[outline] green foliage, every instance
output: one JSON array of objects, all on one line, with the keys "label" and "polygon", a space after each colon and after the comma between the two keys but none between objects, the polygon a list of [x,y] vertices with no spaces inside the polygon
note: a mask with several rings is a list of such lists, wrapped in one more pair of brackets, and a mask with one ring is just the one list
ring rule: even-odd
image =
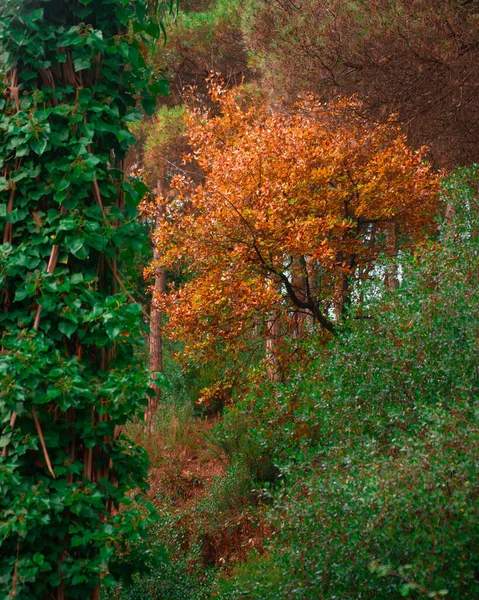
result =
[{"label": "green foliage", "polygon": [[[134,507],[110,516],[111,508],[132,504],[124,494],[133,488],[146,489],[147,462],[145,452],[118,434],[118,428],[141,411],[148,383],[145,370],[134,356],[144,334],[140,306],[131,301],[130,282],[134,257],[146,251],[148,240],[135,215],[146,186],[136,180],[125,181],[121,163],[133,139],[127,126],[141,116],[138,99],[147,113],[155,109],[157,93],[165,90],[165,81],[154,80],[141,53],[150,36],[160,34],[156,21],[149,17],[143,1],[33,1],[9,0],[0,6],[0,59],[4,73],[0,86],[0,227],[4,236],[0,249],[1,341],[0,382],[0,500],[0,598],[36,599],[50,597],[86,598],[119,555],[136,571],[147,549],[143,537],[149,521],[148,508]],[[103,578],[105,585],[113,582],[112,573]]]},{"label": "green foliage", "polygon": [[[275,504],[270,517],[275,532],[267,553],[237,568],[232,578],[218,581],[211,596],[217,598],[362,598],[374,600],[407,596],[463,599],[476,597],[478,581],[478,423],[478,310],[479,202],[477,191],[479,168],[460,171],[443,186],[452,223],[443,227],[441,241],[434,247],[401,261],[401,285],[395,293],[373,284],[360,319],[351,321],[350,329],[327,350],[309,348],[318,354],[309,371],[298,372],[294,382],[278,387],[269,400],[242,406],[246,418],[269,425],[280,450],[272,442],[268,447],[286,483],[273,493]],[[285,395],[295,407],[286,421],[282,408]],[[267,433],[254,427],[249,434],[263,444]],[[270,407],[277,404],[277,418]]]},{"label": "green foliage", "polygon": [[147,574],[139,572],[135,574],[129,584],[123,583],[115,588],[102,590],[101,600],[185,600],[202,600],[208,597],[207,592],[211,585],[213,573],[211,569],[206,569],[201,562],[198,546],[189,544],[188,533],[179,516],[172,511],[170,507],[163,506],[159,511],[159,516],[156,523],[149,531],[152,538],[151,549],[156,560],[156,569]]}]

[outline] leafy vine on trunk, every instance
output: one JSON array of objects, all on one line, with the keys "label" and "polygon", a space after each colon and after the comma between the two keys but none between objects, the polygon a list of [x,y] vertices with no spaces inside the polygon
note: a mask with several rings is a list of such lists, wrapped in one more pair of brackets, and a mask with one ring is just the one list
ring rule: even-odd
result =
[{"label": "leafy vine on trunk", "polygon": [[[134,355],[143,338],[144,320],[130,290],[134,256],[148,248],[146,232],[135,216],[146,186],[136,180],[125,180],[121,165],[133,140],[128,124],[142,117],[138,99],[148,113],[154,111],[157,94],[167,92],[167,81],[154,77],[142,56],[150,38],[160,36],[162,24],[149,13],[147,3],[139,0],[6,0],[0,7],[0,228],[3,233],[0,248],[0,545],[0,597],[26,599],[98,598],[100,574],[107,585],[115,579],[114,562],[136,544],[141,547],[144,522],[137,508],[111,515],[112,508],[127,503],[126,491],[144,487],[148,464],[144,452],[121,435],[122,426],[143,409],[148,387],[147,374]],[[141,552],[135,552],[132,560],[141,560]]]}]

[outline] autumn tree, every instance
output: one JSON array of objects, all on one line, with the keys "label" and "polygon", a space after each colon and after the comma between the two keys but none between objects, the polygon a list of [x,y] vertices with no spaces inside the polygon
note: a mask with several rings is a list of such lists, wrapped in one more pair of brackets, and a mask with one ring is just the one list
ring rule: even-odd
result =
[{"label": "autumn tree", "polygon": [[350,97],[325,106],[314,95],[299,101],[291,112],[269,111],[260,95],[251,89],[227,91],[215,83],[210,90],[215,112],[194,108],[189,112],[187,134],[193,150],[190,158],[197,161],[206,175],[199,186],[183,175],[175,177],[176,199],[165,203],[165,212],[155,236],[165,267],[174,268],[180,264],[188,271],[189,281],[161,296],[160,302],[169,317],[168,334],[186,341],[186,357],[207,358],[218,352],[236,352],[271,321],[271,316],[279,311],[284,322],[299,312],[307,315],[326,332],[333,335],[343,312],[351,301],[351,283],[368,275],[380,253],[386,249],[386,233],[393,223],[398,246],[419,240],[430,226],[435,209],[439,179],[424,160],[424,150],[414,151],[407,146],[403,133],[390,121],[372,124],[362,117],[363,104]]}]

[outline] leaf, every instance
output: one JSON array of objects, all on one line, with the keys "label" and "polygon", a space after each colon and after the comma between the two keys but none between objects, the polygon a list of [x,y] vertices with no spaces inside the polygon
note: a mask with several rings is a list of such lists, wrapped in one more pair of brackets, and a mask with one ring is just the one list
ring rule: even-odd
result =
[{"label": "leaf", "polygon": [[78,220],[74,217],[70,216],[66,216],[61,218],[58,228],[58,231],[69,231],[77,228],[78,226]]},{"label": "leaf", "polygon": [[5,434],[1,436],[0,437],[0,448],[4,448],[5,447],[10,443],[12,435],[10,432],[9,434]]},{"label": "leaf", "polygon": [[91,64],[90,60],[83,58],[77,58],[73,61],[75,73],[76,72],[90,68]]},{"label": "leaf", "polygon": [[32,26],[35,22],[44,20],[44,9],[42,8],[37,8],[39,9],[32,10],[24,15],[23,18],[25,24]]},{"label": "leaf", "polygon": [[73,333],[77,330],[77,325],[74,323],[70,321],[61,321],[58,327],[60,332],[64,334],[66,337],[70,338]]},{"label": "leaf", "polygon": [[17,302],[22,300],[31,295],[31,293],[25,288],[21,289],[17,289],[15,293],[14,301]]},{"label": "leaf", "polygon": [[160,36],[160,27],[157,23],[153,22],[150,22],[144,29],[145,33],[151,37],[157,40]]},{"label": "leaf", "polygon": [[37,155],[41,156],[44,152],[47,147],[48,143],[48,142],[47,138],[40,138],[39,140],[31,141],[30,145],[32,149]]},{"label": "leaf", "polygon": [[88,255],[88,248],[85,244],[85,238],[79,237],[68,238],[66,242],[67,247],[72,254],[78,258],[85,259]]},{"label": "leaf", "polygon": [[64,178],[65,179],[61,179],[55,186],[56,191],[61,192],[65,190],[69,187],[70,183],[68,179]]},{"label": "leaf", "polygon": [[148,116],[152,116],[155,112],[157,104],[156,98],[153,96],[149,95],[142,97],[141,104],[142,106]]},{"label": "leaf", "polygon": [[157,80],[155,83],[150,84],[148,88],[151,94],[155,97],[159,95],[168,96],[170,91],[170,81],[166,78]]},{"label": "leaf", "polygon": [[116,339],[121,332],[121,327],[116,323],[112,322],[112,320],[105,322],[105,327],[108,337],[112,340]]}]

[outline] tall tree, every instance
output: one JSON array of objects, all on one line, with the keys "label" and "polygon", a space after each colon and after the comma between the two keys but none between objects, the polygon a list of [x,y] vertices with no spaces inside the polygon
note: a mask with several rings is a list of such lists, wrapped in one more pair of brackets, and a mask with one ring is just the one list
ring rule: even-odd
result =
[{"label": "tall tree", "polygon": [[303,0],[299,2],[288,0],[248,0],[244,9],[243,27],[251,64],[259,73],[264,87],[277,97],[287,96],[291,101],[300,92],[315,92],[327,100],[342,94],[356,93],[368,103],[367,110],[372,121],[394,112],[405,130],[412,145],[429,144],[433,163],[452,167],[459,162],[466,164],[478,160],[479,139],[475,125],[479,117],[479,47],[477,30],[479,3],[475,0],[437,2],[433,0],[357,0],[351,3],[340,0]]},{"label": "tall tree", "polygon": [[[162,106],[151,120],[142,126],[146,136],[142,161],[144,166],[142,176],[155,191],[149,202],[147,198],[142,204],[142,216],[149,225],[151,234],[153,239],[164,215],[164,201],[157,201],[156,198],[165,198],[171,193],[170,184],[172,177],[181,171],[182,154],[187,150],[184,133],[185,127],[184,119],[186,110],[182,106],[170,108]],[[145,416],[145,420],[151,429],[154,422],[154,417],[160,401],[160,388],[155,380],[158,372],[163,372],[163,313],[157,302],[158,298],[167,291],[167,273],[161,262],[161,249],[154,243],[153,261],[147,275],[152,281],[152,292],[150,310],[149,360],[152,377],[152,388],[154,392],[150,399]]]},{"label": "tall tree", "polygon": [[[0,251],[0,295],[3,309],[0,318],[0,447],[0,587],[9,597],[27,599],[99,598],[99,577],[137,540],[143,523],[134,509],[111,516],[111,509],[127,501],[126,491],[145,486],[147,467],[144,452],[119,436],[122,426],[145,404],[147,377],[134,352],[142,338],[141,306],[132,300],[128,273],[135,255],[147,245],[143,227],[136,219],[137,205],[146,187],[139,182],[125,180],[121,164],[133,139],[127,125],[142,116],[137,104],[139,96],[145,110],[154,110],[156,93],[166,89],[166,82],[154,80],[141,55],[150,35],[160,35],[159,23],[148,15],[146,2],[139,0],[8,0],[0,5],[0,59],[3,71],[0,99],[0,225],[4,233]],[[111,583],[112,573],[104,580]]]}]

